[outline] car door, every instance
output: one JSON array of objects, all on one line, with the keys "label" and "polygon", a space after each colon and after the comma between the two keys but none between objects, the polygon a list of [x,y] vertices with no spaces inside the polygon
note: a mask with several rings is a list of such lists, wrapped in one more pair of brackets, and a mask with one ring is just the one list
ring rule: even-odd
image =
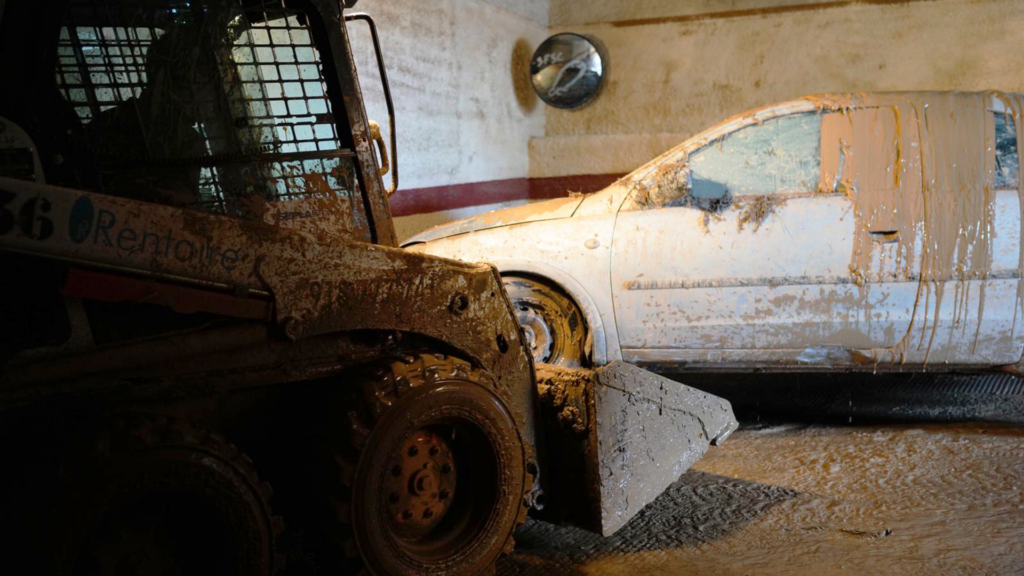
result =
[{"label": "car door", "polygon": [[846,348],[861,363],[906,362],[910,331],[920,307],[921,260],[926,239],[920,223],[924,215],[921,144],[917,107],[902,99],[883,97],[871,105],[861,105],[826,114],[822,121],[822,192],[842,194],[848,199],[853,227],[853,243],[849,258],[848,279],[857,289],[846,291],[849,302],[837,305],[832,309],[858,311],[855,323],[836,322],[834,328],[838,338],[833,342]]},{"label": "car door", "polygon": [[[811,107],[775,116],[755,115],[741,121],[705,144],[693,146],[683,163],[656,168],[647,182],[641,182],[635,194],[646,197],[618,215],[613,243],[611,276],[616,318],[624,358],[637,362],[662,363],[758,364],[790,361],[837,364],[852,361],[851,351],[892,345],[906,334],[879,325],[876,318],[894,313],[850,270],[857,220],[852,199],[823,165],[823,121],[833,114]],[[913,309],[899,310],[909,316]]]},{"label": "car door", "polygon": [[973,339],[969,337],[962,344],[960,354],[970,356],[973,363],[998,365],[1018,362],[1024,352],[1024,285],[1020,275],[1024,267],[1024,248],[1022,244],[1022,184],[1020,176],[1019,144],[1024,133],[1024,97],[999,95],[994,97],[985,123],[991,122],[995,147],[986,147],[987,154],[992,155],[993,222],[992,226],[991,269],[985,280],[984,295],[979,294],[978,321]]},{"label": "car door", "polygon": [[912,364],[996,365],[1014,363],[1020,359],[1024,338],[1021,332],[1021,201],[1018,148],[1022,102],[1018,95],[949,93],[926,95],[917,105],[921,111],[924,196],[917,221],[920,252],[911,262],[912,274],[921,280],[911,333],[899,349],[900,355]]}]

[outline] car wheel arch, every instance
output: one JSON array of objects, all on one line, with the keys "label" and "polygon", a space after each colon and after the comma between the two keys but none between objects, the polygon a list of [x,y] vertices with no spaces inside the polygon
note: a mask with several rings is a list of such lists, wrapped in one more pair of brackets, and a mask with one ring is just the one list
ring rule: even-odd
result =
[{"label": "car wheel arch", "polygon": [[600,311],[593,298],[583,285],[569,274],[551,265],[524,261],[505,261],[501,262],[493,262],[502,277],[522,275],[539,279],[548,283],[553,287],[565,293],[580,309],[592,338],[592,361],[595,366],[601,366],[614,359],[615,351],[609,350],[609,340]]}]

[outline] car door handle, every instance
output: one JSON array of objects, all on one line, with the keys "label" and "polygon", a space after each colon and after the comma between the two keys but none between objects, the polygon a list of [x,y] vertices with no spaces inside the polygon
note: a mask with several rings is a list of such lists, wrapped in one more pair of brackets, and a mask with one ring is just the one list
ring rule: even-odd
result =
[{"label": "car door handle", "polygon": [[899,231],[869,231],[872,240],[877,243],[893,243],[899,240]]}]

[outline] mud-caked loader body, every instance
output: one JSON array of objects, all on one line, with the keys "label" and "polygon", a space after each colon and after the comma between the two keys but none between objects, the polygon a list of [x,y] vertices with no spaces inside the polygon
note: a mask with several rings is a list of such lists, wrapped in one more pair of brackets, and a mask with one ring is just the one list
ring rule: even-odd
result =
[{"label": "mud-caked loader body", "polygon": [[[734,426],[727,403],[701,399],[678,384],[623,376],[630,366],[590,373],[586,382],[549,374],[539,395],[535,367],[496,269],[398,250],[377,153],[395,170],[393,121],[390,152],[366,118],[345,26],[373,25],[366,16],[342,14],[340,3],[320,0],[135,0],[40,3],[14,0],[0,14],[0,301],[0,442],[4,451],[2,542],[30,564],[29,573],[299,574],[367,570],[376,574],[479,574],[513,546],[512,531],[535,508],[610,534]],[[614,466],[621,486],[633,440],[614,435],[638,425],[655,403],[689,422],[665,433],[661,452],[671,472],[645,476],[644,495],[627,505],[605,487],[598,466]],[[584,477],[547,465],[559,450],[589,463]],[[587,483],[595,499],[554,498],[578,481]]]}]

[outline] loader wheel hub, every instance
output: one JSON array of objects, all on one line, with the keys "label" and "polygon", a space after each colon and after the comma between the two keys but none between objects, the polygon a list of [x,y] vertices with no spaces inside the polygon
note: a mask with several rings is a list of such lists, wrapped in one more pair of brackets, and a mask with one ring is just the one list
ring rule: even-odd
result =
[{"label": "loader wheel hub", "polygon": [[456,484],[455,462],[449,445],[442,437],[443,431],[422,429],[413,433],[401,446],[400,452],[394,456],[388,487],[387,503],[391,525],[396,534],[405,538],[418,538],[428,533],[442,521],[454,497]]},{"label": "loader wheel hub", "polygon": [[409,488],[414,496],[429,497],[433,489],[438,483],[436,471],[432,468],[427,470],[421,470],[415,474],[413,485]]}]

